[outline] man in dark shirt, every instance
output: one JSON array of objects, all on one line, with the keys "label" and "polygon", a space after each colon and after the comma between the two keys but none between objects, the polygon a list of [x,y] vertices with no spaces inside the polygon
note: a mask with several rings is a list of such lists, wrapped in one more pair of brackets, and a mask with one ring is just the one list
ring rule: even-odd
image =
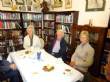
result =
[{"label": "man in dark shirt", "polygon": [[[3,72],[7,79],[8,77],[10,80],[10,82],[19,82],[18,71],[17,72],[15,64],[12,64],[5,60],[0,60],[0,72]],[[4,77],[4,76],[3,75],[3,77]],[[1,79],[1,78],[0,77],[0,79]]]},{"label": "man in dark shirt", "polygon": [[49,41],[48,48],[47,47],[46,51],[51,54],[57,58],[62,58],[62,59],[65,63],[67,60],[67,56],[66,51],[68,47],[66,42],[64,38],[64,34],[63,30],[57,30],[56,34],[56,38],[50,42]]}]

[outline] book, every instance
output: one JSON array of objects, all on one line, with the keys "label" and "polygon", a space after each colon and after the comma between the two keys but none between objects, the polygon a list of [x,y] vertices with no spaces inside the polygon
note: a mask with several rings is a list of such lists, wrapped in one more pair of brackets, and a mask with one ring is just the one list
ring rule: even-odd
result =
[{"label": "book", "polygon": [[66,33],[70,33],[70,29],[71,25],[58,24],[57,24],[56,28],[58,29],[56,30],[61,29]]},{"label": "book", "polygon": [[54,22],[44,22],[44,26],[45,28],[49,28],[54,29]]},{"label": "book", "polygon": [[73,23],[74,22],[73,19],[73,15],[57,15],[56,18],[56,22],[67,23]]},{"label": "book", "polygon": [[0,22],[0,29],[4,28],[3,27],[3,24],[1,20]]},{"label": "book", "polygon": [[53,14],[45,14],[44,16],[44,20],[55,20],[55,15]]},{"label": "book", "polygon": [[31,14],[27,13],[29,14],[26,13],[24,14],[23,15],[23,20],[28,21],[32,21],[30,20],[37,21],[42,21],[42,14]]},{"label": "book", "polygon": [[0,13],[0,19],[3,20],[20,20],[20,13]]},{"label": "book", "polygon": [[23,28],[19,25],[20,24],[16,22],[12,22],[6,21],[8,22],[3,22],[2,25],[2,29],[18,29]]}]

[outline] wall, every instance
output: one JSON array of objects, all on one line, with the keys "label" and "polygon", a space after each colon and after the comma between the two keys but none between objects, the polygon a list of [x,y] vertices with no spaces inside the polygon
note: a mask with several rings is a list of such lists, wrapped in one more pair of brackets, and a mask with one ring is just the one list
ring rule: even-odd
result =
[{"label": "wall", "polygon": [[[90,19],[92,19],[93,25],[94,26],[96,26],[107,27],[108,23],[108,21],[110,13],[110,0],[106,0],[106,4],[105,11],[100,11],[90,12],[86,12],[85,9],[86,4],[86,0],[72,0],[72,8],[70,9],[65,9],[65,0],[61,0],[63,1],[63,6],[60,8],[54,8],[54,11],[67,11],[76,10],[80,11],[79,14],[79,18],[78,23],[79,25],[83,25],[88,24]],[[7,10],[11,10],[11,8],[6,7],[2,7],[2,3],[0,1],[0,9]],[[15,5],[15,0],[13,0],[13,1]],[[52,1],[54,0],[50,0]],[[53,12],[53,9],[52,10]]]},{"label": "wall", "polygon": [[106,4],[105,11],[101,11],[87,12],[85,10],[86,4],[86,0],[72,0],[72,8],[70,9],[65,9],[64,4],[65,6],[65,4],[64,0],[62,0],[63,2],[63,7],[59,8],[56,8],[53,10],[58,11],[62,11],[66,10],[64,11],[72,10],[76,10],[80,11],[79,16],[78,24],[81,25],[83,25],[88,24],[90,19],[92,19],[93,24],[92,22],[93,26],[96,26],[107,27],[108,23],[108,21],[110,13],[110,0],[106,0]]}]

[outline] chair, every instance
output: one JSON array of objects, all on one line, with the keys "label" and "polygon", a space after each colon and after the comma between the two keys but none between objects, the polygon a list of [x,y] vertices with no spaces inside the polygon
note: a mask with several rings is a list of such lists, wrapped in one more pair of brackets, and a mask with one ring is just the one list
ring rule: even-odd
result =
[{"label": "chair", "polygon": [[41,44],[41,48],[44,48],[44,41],[41,37],[40,39]]}]

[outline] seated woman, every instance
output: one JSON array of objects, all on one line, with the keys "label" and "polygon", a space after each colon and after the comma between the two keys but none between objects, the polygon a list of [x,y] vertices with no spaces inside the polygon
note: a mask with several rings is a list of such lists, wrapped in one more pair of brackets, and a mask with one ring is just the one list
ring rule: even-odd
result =
[{"label": "seated woman", "polygon": [[29,25],[27,28],[27,36],[24,37],[24,42],[23,47],[26,49],[32,47],[37,48],[41,48],[41,43],[39,38],[36,34],[35,36],[34,30],[34,26],[33,25]]},{"label": "seated woman", "polygon": [[67,59],[66,52],[67,48],[67,44],[65,40],[64,39],[64,34],[63,30],[58,30],[57,29],[56,36],[55,40],[51,41],[48,46],[47,52],[51,54],[57,58],[62,58],[62,59],[65,63]]},{"label": "seated woman", "polygon": [[[0,58],[0,72],[4,72],[4,73],[7,79],[8,77],[10,80],[10,82],[19,82],[19,75],[18,77],[19,74],[17,70],[16,71],[16,67],[15,64],[12,64],[5,60],[1,60]],[[3,77],[4,77],[4,76],[3,75]],[[1,78],[0,77],[0,79],[1,79]]]},{"label": "seated woman", "polygon": [[110,80],[110,53],[107,55],[109,55],[107,61],[107,63],[105,67],[106,75],[105,73],[106,77],[106,78],[109,82]]},{"label": "seated woman", "polygon": [[88,70],[88,68],[92,65],[94,57],[94,50],[89,43],[89,35],[88,31],[82,31],[80,34],[80,40],[81,42],[79,46],[78,45],[71,59],[71,61],[70,65],[75,68],[81,72],[85,74]]}]

